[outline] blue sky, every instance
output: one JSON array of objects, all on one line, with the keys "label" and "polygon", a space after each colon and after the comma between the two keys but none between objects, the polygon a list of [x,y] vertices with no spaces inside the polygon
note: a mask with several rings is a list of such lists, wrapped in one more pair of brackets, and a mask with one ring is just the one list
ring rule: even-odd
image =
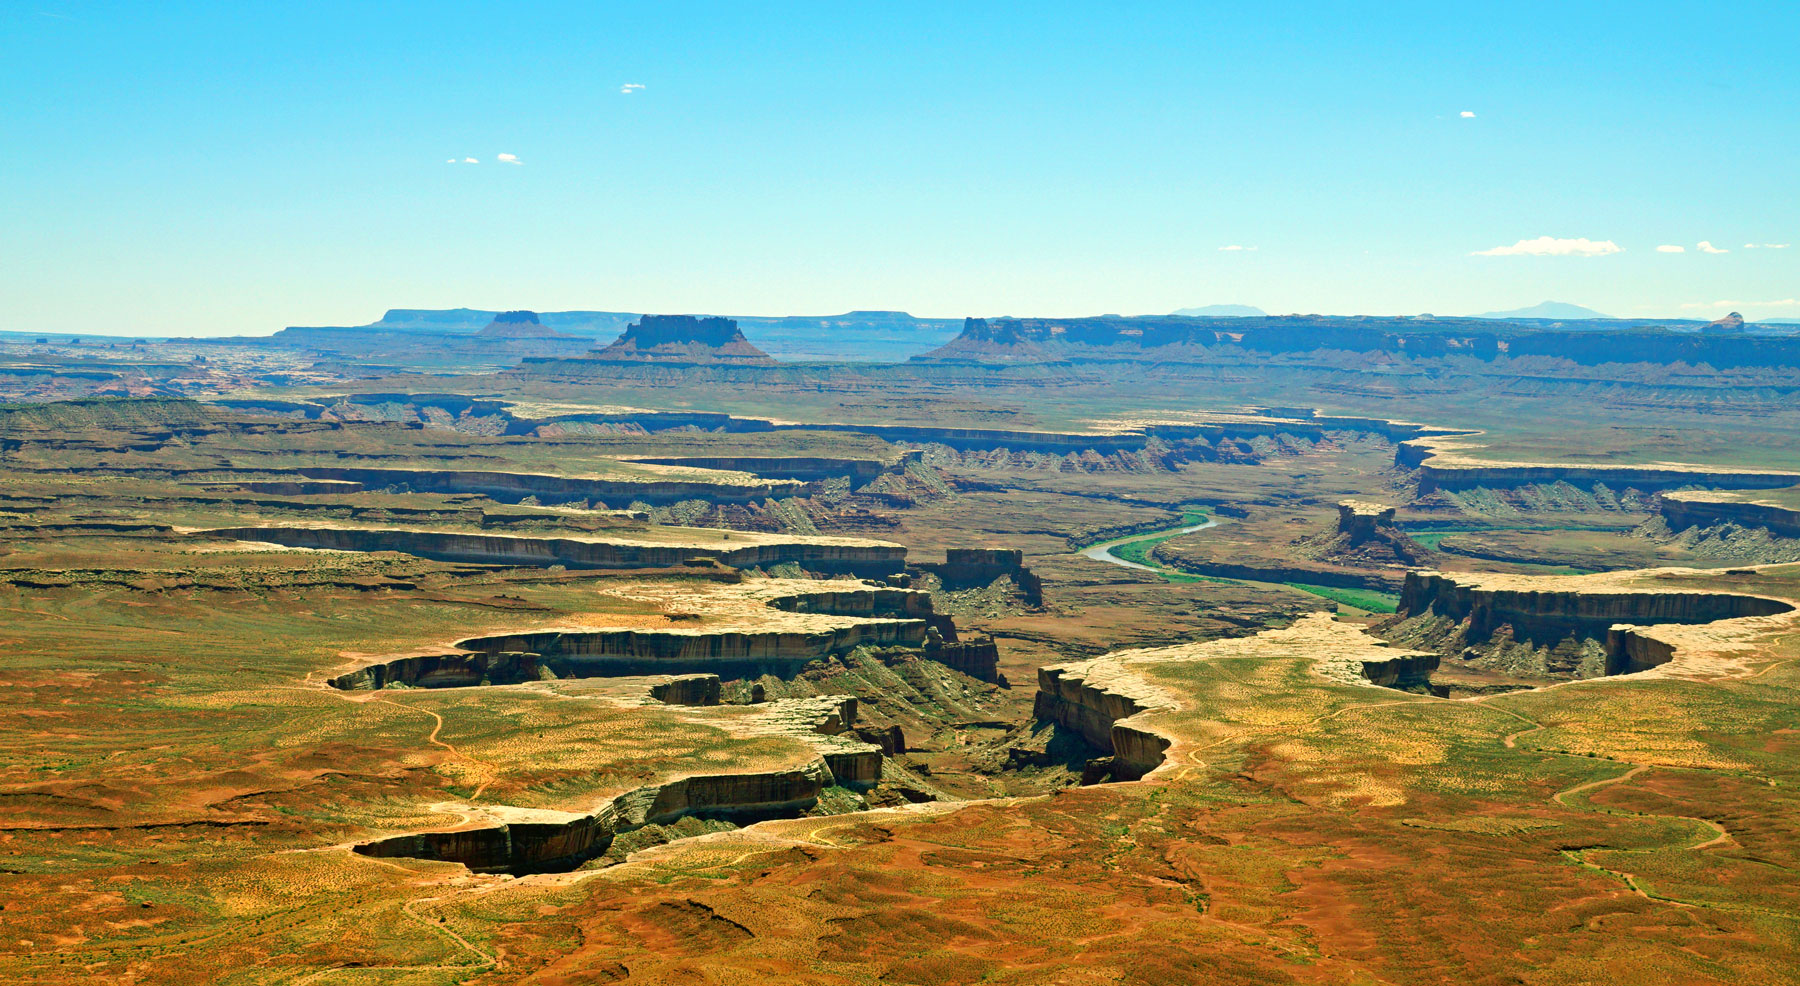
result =
[{"label": "blue sky", "polygon": [[789,4],[103,3],[90,0],[0,0],[0,329],[123,333],[262,334],[289,324],[360,324],[389,307],[468,307],[785,314],[888,307],[933,315],[1156,313],[1211,303],[1253,304],[1274,312],[1463,314],[1565,299],[1620,316],[1800,317],[1800,3]]}]

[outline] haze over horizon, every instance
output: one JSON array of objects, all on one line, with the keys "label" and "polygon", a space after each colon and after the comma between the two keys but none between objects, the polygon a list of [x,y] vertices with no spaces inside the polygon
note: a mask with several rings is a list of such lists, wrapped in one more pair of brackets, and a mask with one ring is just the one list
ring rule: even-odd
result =
[{"label": "haze over horizon", "polygon": [[1456,314],[1519,309],[1553,298],[1623,317],[1800,318],[1800,203],[1791,192],[1797,69],[1780,39],[1800,36],[1800,8],[1756,2],[1721,11],[1674,3],[1388,8],[1378,16],[1307,3],[1280,15],[1237,7],[1149,4],[1123,11],[1057,4],[1028,21],[958,4],[883,10],[794,3],[748,11],[726,5],[541,4],[524,13],[482,6],[317,4],[301,12],[185,3],[148,7],[51,0],[0,11],[0,97],[9,108],[0,195],[0,330],[151,335],[263,335],[288,325],[360,325],[395,307],[472,307],[780,315],[895,308],[921,316],[1147,314],[1221,303],[1316,314]]}]

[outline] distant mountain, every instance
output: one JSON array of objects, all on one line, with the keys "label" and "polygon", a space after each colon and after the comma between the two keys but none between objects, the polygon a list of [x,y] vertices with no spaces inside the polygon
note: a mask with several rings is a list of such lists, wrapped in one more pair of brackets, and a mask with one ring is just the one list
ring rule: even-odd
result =
[{"label": "distant mountain", "polygon": [[1612,317],[1589,308],[1564,302],[1545,301],[1533,306],[1514,310],[1483,313],[1472,317],[1490,319],[1541,319],[1562,320],[1603,319]]},{"label": "distant mountain", "polygon": [[537,313],[529,311],[509,311],[497,314],[492,321],[478,332],[475,336],[486,339],[576,339],[580,337],[557,332],[541,323]]},{"label": "distant mountain", "polygon": [[970,317],[965,320],[963,331],[948,343],[927,353],[911,357],[911,362],[953,362],[1006,363],[1049,362],[1055,358],[1024,331],[1020,322],[1013,319],[987,319]]},{"label": "distant mountain", "polygon": [[600,362],[647,362],[683,365],[690,364],[773,365],[777,361],[747,341],[735,320],[718,317],[646,315],[627,327],[617,341],[587,357]]},{"label": "distant mountain", "polygon": [[1267,313],[1259,308],[1253,306],[1223,304],[1181,309],[1171,313],[1176,316],[1197,317],[1266,317]]}]

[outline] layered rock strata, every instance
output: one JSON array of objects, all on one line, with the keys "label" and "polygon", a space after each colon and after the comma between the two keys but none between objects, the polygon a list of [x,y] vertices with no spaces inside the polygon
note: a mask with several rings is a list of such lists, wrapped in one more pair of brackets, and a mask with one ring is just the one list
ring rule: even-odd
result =
[{"label": "layered rock strata", "polygon": [[1168,703],[1112,662],[1098,660],[1038,668],[1038,691],[1034,700],[1034,716],[1074,731],[1091,745],[1112,755],[1111,776],[1118,780],[1136,780],[1161,765],[1170,740],[1128,720],[1150,710],[1168,708]]},{"label": "layered rock strata", "polygon": [[626,539],[548,538],[386,528],[299,526],[258,526],[215,529],[199,532],[209,536],[309,548],[354,551],[396,551],[439,560],[537,566],[561,564],[571,568],[620,569],[669,568],[714,561],[737,568],[765,567],[792,562],[812,572],[883,578],[903,571],[906,548],[889,543],[846,538],[768,539],[752,534],[740,534],[736,543],[659,543]]},{"label": "layered rock strata", "polygon": [[570,870],[605,852],[617,835],[643,826],[668,824],[688,816],[748,822],[801,815],[815,808],[824,789],[834,786],[865,789],[880,782],[883,752],[878,746],[851,738],[856,711],[855,697],[837,696],[774,702],[748,728],[751,733],[810,735],[819,756],[794,767],[765,771],[689,775],[623,792],[587,813],[481,805],[443,805],[477,821],[449,831],[406,834],[376,840],[353,847],[358,854],[377,857],[408,857],[461,863],[476,872],[522,874]]},{"label": "layered rock strata", "polygon": [[426,688],[463,687],[491,684],[511,684],[540,679],[539,654],[516,651],[495,651],[483,653],[467,652],[404,658],[368,666],[329,679],[328,684],[341,690],[375,690],[397,685]]},{"label": "layered rock strata", "polygon": [[863,646],[923,647],[927,624],[917,620],[871,620],[813,631],[645,630],[548,631],[473,638],[456,642],[458,647],[478,653],[531,652],[559,676],[598,676],[617,677],[646,674],[709,673],[732,678],[752,678],[767,674],[790,678],[804,665]]},{"label": "layered rock strata", "polygon": [[1771,498],[1758,499],[1755,495],[1710,493],[1699,491],[1676,491],[1662,495],[1659,510],[1670,530],[1677,532],[1691,528],[1706,528],[1727,524],[1748,528],[1764,527],[1774,536],[1785,538],[1800,538],[1800,507],[1791,506]]},{"label": "layered rock strata", "polygon": [[369,488],[405,487],[418,492],[485,495],[500,501],[516,501],[528,495],[551,501],[582,499],[619,504],[638,502],[660,505],[695,499],[716,503],[748,503],[779,496],[792,496],[802,491],[805,484],[795,480],[724,474],[716,482],[701,478],[660,477],[648,472],[640,478],[614,479],[533,473],[466,470],[341,467],[302,467],[295,472],[309,479],[354,482]]},{"label": "layered rock strata", "polygon": [[1399,618],[1428,613],[1467,623],[1469,640],[1486,639],[1502,626],[1511,627],[1512,638],[1550,646],[1572,636],[1604,641],[1615,624],[1695,624],[1792,612],[1794,607],[1781,600],[1745,594],[1680,589],[1608,590],[1594,583],[1591,589],[1573,580],[1542,579],[1495,585],[1476,577],[1424,571],[1409,573],[1401,592]]}]

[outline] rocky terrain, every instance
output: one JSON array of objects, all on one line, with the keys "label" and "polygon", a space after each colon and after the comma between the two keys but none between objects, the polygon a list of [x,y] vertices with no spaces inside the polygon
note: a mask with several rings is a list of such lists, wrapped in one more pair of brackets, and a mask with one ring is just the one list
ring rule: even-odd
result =
[{"label": "rocky terrain", "polygon": [[[626,361],[551,356],[507,371],[358,379],[334,370],[185,399],[50,401],[0,412],[0,596],[13,649],[0,810],[8,937],[0,964],[26,980],[181,981],[200,959],[252,981],[387,977],[509,982],[812,981],[1261,981],[1612,981],[1653,968],[1672,981],[1777,981],[1790,963],[1787,818],[1797,574],[1743,556],[1781,546],[1786,413],[1761,368],[1619,371],[1600,363],[1541,384],[1525,354],[1545,326],[1498,328],[1491,359],[1475,324],[1105,319],[989,320],[984,339],[1018,351],[886,366],[700,362],[640,331]],[[617,329],[486,313],[396,315],[377,334],[548,339]],[[1591,426],[1543,411],[1587,386]]]}]

